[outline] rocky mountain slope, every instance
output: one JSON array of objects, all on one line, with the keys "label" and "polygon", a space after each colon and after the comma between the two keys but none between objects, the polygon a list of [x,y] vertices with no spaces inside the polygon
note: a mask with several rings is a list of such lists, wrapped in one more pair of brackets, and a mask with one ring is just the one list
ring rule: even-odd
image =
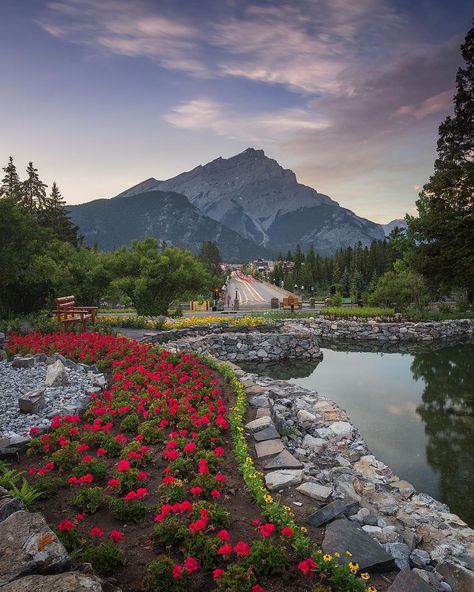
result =
[{"label": "rocky mountain slope", "polygon": [[96,243],[100,249],[109,250],[128,243],[132,240],[153,236],[171,245],[185,247],[197,253],[203,240],[216,240],[223,258],[227,261],[237,261],[253,259],[258,256],[268,257],[269,253],[262,247],[242,237],[237,233],[205,215],[197,208],[191,204],[185,196],[172,192],[150,190],[129,196],[126,191],[122,196],[111,199],[102,199],[75,206],[68,206],[73,222],[79,226],[87,244],[91,246]]},{"label": "rocky mountain slope", "polygon": [[[228,159],[220,158],[165,181],[159,181],[152,177],[128,189],[111,200],[100,200],[71,208],[74,220],[88,240],[97,240],[100,246],[106,248],[127,242],[126,237],[139,238],[146,232],[167,231],[167,237],[161,234],[160,238],[188,246],[212,239],[226,246],[222,253],[226,259],[232,252],[232,258],[244,260],[268,253],[273,254],[294,250],[298,243],[305,251],[312,245],[320,255],[332,255],[338,248],[350,246],[359,241],[366,246],[374,239],[383,240],[385,236],[383,226],[358,216],[327,196],[298,182],[293,172],[280,166],[277,161],[267,157],[262,150],[249,149]],[[189,228],[184,228],[182,221],[178,222],[181,226],[184,238],[180,239],[176,229],[177,220],[171,202],[167,198],[165,210],[158,203],[151,214],[153,198],[145,199],[144,195],[149,194],[161,199],[163,192],[175,195],[180,208],[185,206],[180,194],[186,196],[193,208],[193,214],[187,209]],[[125,207],[125,202],[128,219],[118,223],[124,230],[120,234],[108,221],[107,209],[115,214]],[[133,206],[122,200],[137,198]],[[95,220],[97,207],[100,211],[100,218]],[[199,214],[199,223],[193,219]],[[210,218],[216,223],[213,227]],[[159,222],[153,221],[159,216]]]},{"label": "rocky mountain slope", "polygon": [[407,224],[405,220],[403,219],[395,219],[386,224],[383,224],[382,227],[384,231],[386,237],[388,237],[394,228],[397,227],[401,229],[403,229],[407,228]]}]

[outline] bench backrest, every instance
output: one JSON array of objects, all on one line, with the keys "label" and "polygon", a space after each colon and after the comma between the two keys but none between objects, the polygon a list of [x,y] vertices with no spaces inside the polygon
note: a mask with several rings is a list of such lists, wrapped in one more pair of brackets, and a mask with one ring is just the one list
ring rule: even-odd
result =
[{"label": "bench backrest", "polygon": [[292,306],[290,305],[298,306],[299,304],[299,299],[296,297],[291,296],[287,297],[284,297],[283,300],[283,306]]},{"label": "bench backrest", "polygon": [[75,296],[67,296],[65,297],[57,298],[55,299],[56,305],[56,310],[58,313],[61,312],[67,312],[68,309],[75,308],[76,304],[75,300]]}]

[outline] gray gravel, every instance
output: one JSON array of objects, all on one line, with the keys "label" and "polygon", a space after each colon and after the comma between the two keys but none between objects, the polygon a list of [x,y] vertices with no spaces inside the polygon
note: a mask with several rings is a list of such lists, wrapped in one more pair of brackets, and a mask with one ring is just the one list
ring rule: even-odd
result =
[{"label": "gray gravel", "polygon": [[20,413],[18,402],[19,396],[33,389],[44,387],[47,367],[45,363],[36,361],[34,368],[15,368],[7,361],[1,361],[0,366],[0,436],[10,437],[15,434],[23,436],[27,435],[31,427],[47,428],[50,424],[50,419],[54,416],[74,413],[76,409],[84,407],[88,398],[85,390],[93,387],[93,376],[80,366],[76,368],[66,368],[69,380],[69,385],[57,387],[49,387],[45,389],[46,404],[38,414]]}]

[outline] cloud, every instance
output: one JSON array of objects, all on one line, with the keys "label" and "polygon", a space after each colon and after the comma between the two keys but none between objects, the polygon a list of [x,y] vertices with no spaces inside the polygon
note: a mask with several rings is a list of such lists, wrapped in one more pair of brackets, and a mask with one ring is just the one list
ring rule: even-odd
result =
[{"label": "cloud", "polygon": [[453,97],[455,90],[456,89],[452,88],[448,90],[441,92],[417,104],[400,106],[396,111],[394,115],[397,116],[411,116],[418,120],[423,119],[428,116],[442,112],[446,112],[448,108],[452,105]]},{"label": "cloud", "polygon": [[135,57],[146,57],[154,60],[167,69],[186,72],[201,76],[207,75],[207,68],[203,60],[199,59],[199,32],[194,26],[163,14],[157,14],[144,2],[137,0],[131,2],[124,0],[60,0],[47,4],[48,11],[39,22],[40,26],[51,35],[69,42],[84,45],[107,53]]},{"label": "cloud", "polygon": [[217,135],[240,141],[254,143],[272,143],[299,133],[324,129],[329,123],[312,117],[303,109],[285,109],[253,114],[242,114],[225,104],[205,98],[201,98],[182,103],[173,108],[171,112],[165,115],[164,119],[175,127],[183,129],[211,131]]}]

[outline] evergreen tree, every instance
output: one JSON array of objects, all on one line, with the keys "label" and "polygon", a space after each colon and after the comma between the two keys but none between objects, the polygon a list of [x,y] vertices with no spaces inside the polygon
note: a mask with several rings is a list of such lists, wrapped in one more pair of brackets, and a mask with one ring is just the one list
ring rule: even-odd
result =
[{"label": "evergreen tree", "polygon": [[0,197],[10,197],[18,201],[20,196],[21,183],[12,156],[10,156],[8,163],[3,169],[5,175],[0,186]]},{"label": "evergreen tree", "polygon": [[74,225],[70,218],[70,214],[65,207],[65,202],[55,181],[53,182],[50,194],[48,198],[46,198],[44,208],[38,212],[38,218],[40,222],[54,232],[59,239],[72,244],[77,247],[80,242],[78,234],[78,227]]},{"label": "evergreen tree", "polygon": [[215,241],[209,240],[207,241],[203,241],[198,255],[198,259],[212,276],[219,278],[222,274],[221,265],[222,261],[217,243]]},{"label": "evergreen tree", "polygon": [[447,291],[455,287],[465,289],[470,303],[474,297],[474,96],[474,28],[470,29],[461,50],[465,65],[458,70],[456,81],[457,90],[454,99],[454,116],[448,116],[439,128],[438,155],[434,167],[434,173],[424,186],[416,203],[418,211],[418,218],[407,216],[409,226],[408,233],[413,245],[413,261],[415,268],[422,272],[433,285]]},{"label": "evergreen tree", "polygon": [[40,180],[38,174],[38,170],[34,167],[32,162],[29,162],[27,169],[27,178],[21,185],[21,197],[20,204],[30,213],[41,211],[47,208],[47,204],[46,189],[47,185]]}]

